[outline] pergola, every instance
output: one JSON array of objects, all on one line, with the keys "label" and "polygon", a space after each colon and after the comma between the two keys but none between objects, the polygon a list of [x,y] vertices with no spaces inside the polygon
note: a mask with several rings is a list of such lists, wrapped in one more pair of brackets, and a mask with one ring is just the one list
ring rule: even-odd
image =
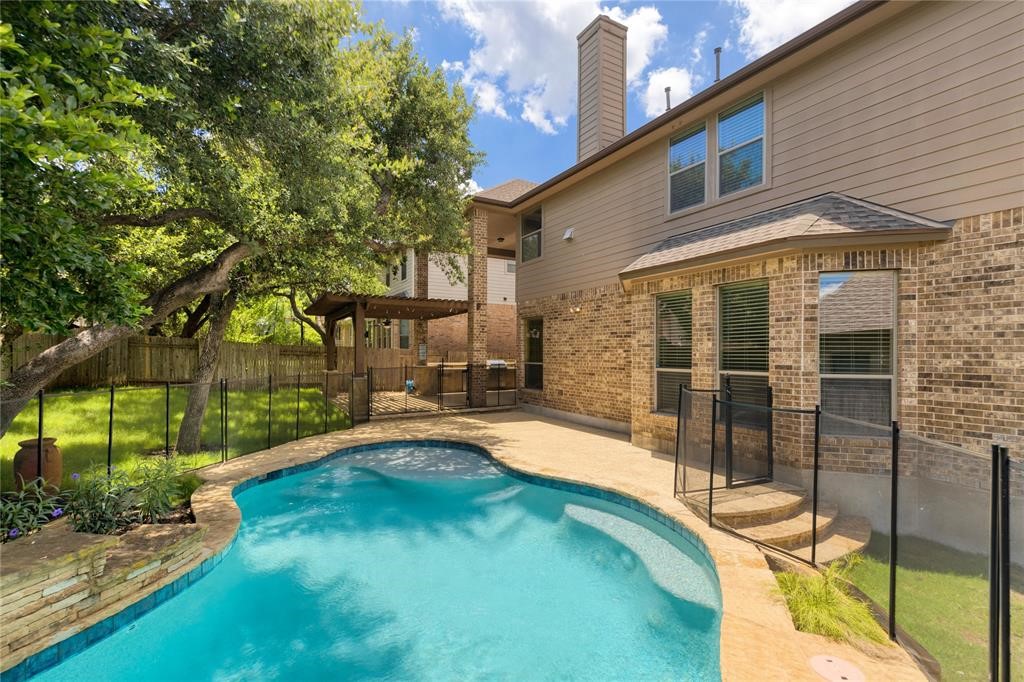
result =
[{"label": "pergola", "polygon": [[359,376],[365,375],[365,319],[369,317],[375,319],[394,319],[429,320],[469,313],[469,302],[462,300],[403,297],[395,296],[366,296],[354,294],[336,294],[328,293],[320,296],[304,310],[306,314],[324,317],[327,342],[325,347],[327,371],[337,370],[337,355],[335,339],[335,328],[338,321],[349,317],[353,318],[354,344],[354,355],[353,374]]}]

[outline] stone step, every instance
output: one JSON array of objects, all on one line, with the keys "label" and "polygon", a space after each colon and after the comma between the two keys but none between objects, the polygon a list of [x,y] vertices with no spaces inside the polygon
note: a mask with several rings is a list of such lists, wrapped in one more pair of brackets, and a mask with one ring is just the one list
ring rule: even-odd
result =
[{"label": "stone step", "polygon": [[[726,525],[736,527],[768,523],[789,517],[796,513],[807,497],[805,490],[799,487],[779,482],[771,482],[761,484],[742,486],[730,489],[718,489],[714,490],[713,511],[716,520]],[[707,493],[690,496],[686,499],[706,515],[707,505]]]},{"label": "stone step", "polygon": [[[741,534],[759,542],[788,550],[803,545],[809,545],[812,535],[812,508],[809,500],[804,500],[792,515],[764,523],[755,523],[731,526]],[[824,538],[838,515],[838,508],[835,504],[819,501],[817,513],[817,537]],[[716,512],[715,517],[719,519]]]},{"label": "stone step", "polygon": [[[867,518],[852,516],[840,516],[832,524],[827,535],[819,540],[815,558],[817,563],[822,565],[830,563],[851,553],[862,550],[870,540],[871,530],[871,525]],[[811,556],[810,545],[809,541],[790,550],[794,555],[809,561]]]}]

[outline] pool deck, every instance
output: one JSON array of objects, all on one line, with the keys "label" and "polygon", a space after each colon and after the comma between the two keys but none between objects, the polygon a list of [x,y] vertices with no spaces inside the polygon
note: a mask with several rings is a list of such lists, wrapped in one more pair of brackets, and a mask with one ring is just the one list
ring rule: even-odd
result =
[{"label": "pool deck", "polygon": [[306,438],[209,467],[200,472],[206,482],[192,498],[197,521],[210,527],[204,541],[209,554],[219,551],[232,541],[241,518],[230,492],[238,483],[279,469],[315,460],[344,447],[393,440],[428,439],[460,441],[481,446],[510,468],[533,474],[573,481],[615,491],[643,502],[690,528],[705,544],[716,565],[723,592],[721,667],[724,680],[822,680],[808,662],[813,656],[830,655],[854,663],[868,680],[926,680],[907,653],[897,646],[872,647],[869,654],[851,646],[795,630],[766,559],[754,545],[710,528],[672,495],[673,463],[666,457],[631,445],[627,436],[544,417],[518,410],[470,414],[431,414],[409,419],[374,421],[349,430]]}]

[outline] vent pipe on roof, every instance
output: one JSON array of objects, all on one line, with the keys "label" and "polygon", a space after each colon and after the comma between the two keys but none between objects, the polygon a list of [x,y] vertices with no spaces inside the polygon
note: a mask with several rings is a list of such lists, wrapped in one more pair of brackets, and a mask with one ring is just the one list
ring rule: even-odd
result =
[{"label": "vent pipe on roof", "polygon": [[666,86],[664,90],[665,92],[666,107],[666,111],[671,110],[671,101],[670,96],[671,86]]},{"label": "vent pipe on roof", "polygon": [[722,47],[714,47],[715,61],[715,82],[718,82],[720,79],[721,63],[721,57]]}]

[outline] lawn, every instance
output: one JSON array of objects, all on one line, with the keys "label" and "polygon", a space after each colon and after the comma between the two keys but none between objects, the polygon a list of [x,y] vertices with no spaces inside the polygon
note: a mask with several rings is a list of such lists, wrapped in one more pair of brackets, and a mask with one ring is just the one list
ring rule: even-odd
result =
[{"label": "lawn", "polygon": [[[44,401],[44,437],[54,437],[63,454],[64,486],[68,485],[72,472],[80,472],[92,465],[105,465],[107,458],[109,389],[46,394]],[[114,466],[130,467],[141,458],[163,453],[165,444],[165,387],[124,387],[115,389],[112,459]],[[233,457],[265,448],[268,444],[268,393],[266,381],[252,382],[228,391],[228,456]],[[275,389],[270,404],[270,445],[277,445],[296,438],[296,405],[298,401],[298,433],[300,437],[324,432],[324,393],[317,387],[302,387],[297,393],[294,384]],[[34,399],[15,419],[9,431],[0,441],[0,490],[13,489],[13,458],[19,447],[17,442],[37,436],[37,405]],[[205,416],[201,440],[203,452],[178,456],[184,468],[194,468],[221,460],[220,397],[215,385]],[[170,440],[172,449],[187,398],[188,388],[172,386],[170,392]],[[349,427],[347,414],[331,404],[328,411],[328,430],[336,430]]]},{"label": "lawn", "polygon": [[[896,601],[897,624],[928,650],[940,662],[943,680],[987,680],[988,607],[989,603],[988,564],[985,556],[962,552],[934,542],[908,536],[899,538]],[[851,573],[851,581],[883,608],[888,604],[888,535],[873,533],[862,562]],[[1011,575],[1011,643],[1013,672],[1018,673],[1024,663],[1024,571],[1015,568]],[[1011,679],[1023,679],[1015,675]]]}]

